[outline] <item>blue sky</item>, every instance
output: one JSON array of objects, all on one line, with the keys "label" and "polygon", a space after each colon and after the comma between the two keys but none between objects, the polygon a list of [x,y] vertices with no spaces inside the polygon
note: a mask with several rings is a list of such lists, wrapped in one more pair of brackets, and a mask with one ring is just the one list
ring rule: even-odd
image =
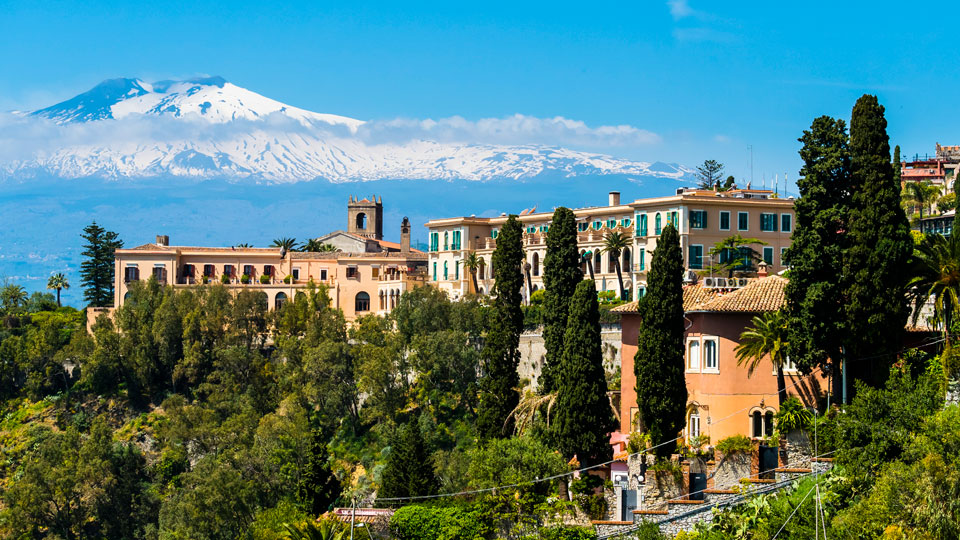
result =
[{"label": "blue sky", "polygon": [[935,142],[960,143],[960,129],[947,113],[960,86],[960,70],[956,69],[957,31],[935,14],[953,12],[951,3],[906,6],[902,3],[790,2],[711,2],[692,0],[568,3],[442,3],[220,2],[128,2],[87,0],[83,2],[0,2],[0,109],[35,109],[72,96],[109,77],[133,76],[154,80],[212,74],[291,105],[365,119],[464,117],[468,119],[501,118],[517,113],[545,118],[562,116],[592,125],[628,125],[657,134],[653,141],[611,147],[608,152],[625,157],[695,164],[706,158],[718,158],[738,177],[749,176],[749,145],[753,147],[754,179],[788,171],[794,179],[799,165],[796,137],[819,114],[847,117],[855,99],[865,92],[876,93],[888,109],[891,137],[907,154],[932,151]]}]

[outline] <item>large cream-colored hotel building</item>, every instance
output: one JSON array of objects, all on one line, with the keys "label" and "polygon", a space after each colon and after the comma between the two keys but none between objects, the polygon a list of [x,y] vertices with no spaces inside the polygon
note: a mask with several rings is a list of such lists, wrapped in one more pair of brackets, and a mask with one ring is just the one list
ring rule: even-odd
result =
[{"label": "large cream-colored hotel building", "polygon": [[[752,247],[767,266],[768,273],[785,270],[783,255],[789,245],[795,219],[792,198],[778,198],[769,190],[738,189],[726,192],[680,188],[675,195],[621,203],[619,192],[609,192],[608,205],[574,209],[577,222],[578,242],[584,274],[588,277],[591,264],[598,290],[620,291],[613,256],[602,251],[605,235],[615,231],[630,236],[633,245],[621,254],[621,268],[624,275],[624,287],[632,298],[644,293],[651,256],[663,227],[670,222],[679,229],[686,268],[700,274],[711,265],[709,250],[724,239],[737,234],[765,242]],[[507,219],[506,214],[498,217],[457,217],[431,220],[426,224],[430,237],[428,270],[430,283],[446,291],[455,298],[472,293],[472,280],[462,264],[468,254],[476,252],[482,263],[477,275],[480,294],[489,292],[494,282],[490,270],[491,257],[496,245],[499,229]],[[518,215],[523,227],[523,244],[531,285],[527,295],[543,287],[543,262],[546,252],[546,240],[553,213],[525,211]]]},{"label": "large cream-colored hotel building", "polygon": [[[459,217],[430,220],[426,225],[429,230],[429,253],[410,248],[410,221],[403,219],[400,244],[383,240],[383,208],[379,198],[349,199],[347,231],[335,231],[317,239],[338,248],[336,252],[285,252],[278,248],[172,246],[166,236],[157,236],[155,242],[115,252],[115,306],[122,306],[132,282],[155,276],[160,283],[177,287],[190,287],[205,283],[224,283],[231,291],[252,290],[264,292],[269,309],[277,308],[311,283],[328,285],[333,307],[342,309],[348,322],[368,313],[387,315],[398,303],[401,295],[411,288],[429,284],[447,292],[454,300],[471,293],[488,294],[494,282],[489,267],[499,229],[508,217]],[[615,230],[631,237],[631,246],[620,255],[625,288],[632,298],[644,292],[650,259],[663,226],[671,222],[679,229],[686,268],[699,273],[709,266],[709,249],[735,233],[765,242],[754,247],[772,273],[786,269],[783,259],[794,225],[793,199],[776,198],[771,191],[746,189],[723,192],[680,188],[675,195],[622,203],[618,192],[610,192],[608,205],[575,209],[583,273],[589,277],[591,265],[598,290],[620,291],[612,255],[602,252],[604,237]],[[524,285],[524,297],[543,287],[542,272],[552,212],[524,212],[518,216],[524,227],[523,243],[531,286]],[[461,263],[473,251],[483,262],[478,271],[478,291],[472,291],[472,279]],[[113,308],[93,308],[91,322],[99,312]]]}]

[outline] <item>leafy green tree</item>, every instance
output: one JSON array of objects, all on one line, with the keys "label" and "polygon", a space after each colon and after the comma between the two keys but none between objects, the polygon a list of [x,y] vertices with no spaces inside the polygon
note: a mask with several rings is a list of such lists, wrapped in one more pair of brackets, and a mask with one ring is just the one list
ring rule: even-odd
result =
[{"label": "leafy green tree", "polygon": [[[683,354],[684,322],[682,279],[683,261],[677,229],[668,224],[663,230],[653,254],[648,279],[648,293],[641,305],[642,324],[639,332],[637,352],[635,358],[636,389],[641,423],[649,433],[653,442],[659,444],[676,437],[683,427],[687,396],[685,383]],[[657,456],[668,458],[675,448],[668,444],[657,448]]]},{"label": "leafy green tree", "polygon": [[632,245],[632,239],[620,232],[608,232],[604,238],[602,252],[610,255],[614,260],[614,265],[617,275],[621,300],[628,300],[624,286],[621,265],[621,253]]},{"label": "leafy green tree", "polygon": [[567,325],[569,303],[579,282],[583,279],[577,245],[576,219],[572,210],[559,206],[554,213],[546,241],[547,250],[544,260],[543,280],[544,284],[543,335],[545,355],[539,381],[539,391],[545,394],[553,391],[555,384],[555,371],[561,360],[563,352],[563,340]]},{"label": "leafy green tree", "polygon": [[853,109],[850,138],[851,176],[855,189],[848,227],[850,243],[844,262],[847,292],[846,313],[848,318],[847,349],[852,358],[880,358],[875,362],[851,363],[853,377],[875,382],[886,377],[886,371],[900,345],[909,311],[905,298],[906,286],[910,276],[908,263],[913,250],[913,244],[906,217],[900,205],[900,186],[895,181],[890,161],[890,151],[883,108],[875,96],[865,95],[859,99]]},{"label": "leafy green tree", "polygon": [[[941,192],[939,188],[928,182],[908,182],[904,185],[902,195],[903,202],[918,211],[919,215],[918,219],[922,220],[924,209],[929,207],[940,198]],[[898,186],[900,181],[897,181]]]},{"label": "leafy green tree", "polygon": [[378,494],[378,498],[400,498],[434,494],[438,484],[430,457],[430,452],[416,423],[409,422],[400,426],[391,442],[390,452],[381,479],[381,484]]},{"label": "leafy green tree", "polygon": [[[526,436],[491,441],[484,447],[470,450],[469,473],[471,485],[481,489],[526,482],[538,478],[543,479],[567,472],[568,468],[564,459],[550,447],[533,437]],[[540,482],[520,489],[545,494],[550,488],[549,482]]]},{"label": "leafy green tree", "polygon": [[523,280],[521,269],[524,259],[522,247],[522,227],[516,215],[511,215],[502,227],[497,240],[497,246],[492,257],[492,266],[495,272],[496,280],[493,289],[492,314],[482,353],[484,375],[482,379],[477,427],[483,439],[501,438],[512,431],[508,421],[509,415],[519,401],[517,368],[519,361],[519,339],[523,326],[523,314],[521,309]]},{"label": "leafy green tree", "polygon": [[937,203],[937,208],[938,212],[942,214],[951,210],[956,209],[957,203],[956,204],[957,198],[955,193],[949,193],[938,198]]},{"label": "leafy green tree", "polygon": [[710,273],[726,274],[731,279],[736,271],[751,271],[756,263],[762,260],[760,253],[752,246],[757,245],[766,245],[766,242],[756,238],[750,238],[744,237],[738,233],[719,242],[710,249],[709,254],[713,263],[706,268],[705,272]]},{"label": "leafy green tree", "polygon": [[724,168],[723,164],[715,160],[709,159],[704,161],[702,165],[698,166],[695,174],[699,182],[699,189],[712,190],[720,181],[722,177]]},{"label": "leafy green tree", "polygon": [[80,267],[81,284],[84,288],[84,299],[89,305],[99,307],[112,306],[114,299],[114,280],[115,276],[114,255],[115,250],[122,248],[123,243],[115,232],[105,230],[94,222],[83,229],[82,237],[86,240],[81,255],[85,258]]},{"label": "leafy green tree", "polygon": [[564,339],[564,353],[557,380],[557,399],[553,423],[559,450],[565,458],[577,457],[582,466],[587,466],[608,461],[613,457],[608,435],[615,429],[610,402],[606,394],[607,389],[601,347],[599,312],[595,285],[591,280],[580,281],[570,302],[567,328]]},{"label": "leafy green tree", "polygon": [[70,285],[66,277],[63,273],[58,273],[51,276],[48,280],[47,285],[47,289],[56,290],[57,306],[61,307],[61,289],[69,289]]},{"label": "leafy green tree", "polygon": [[843,342],[847,332],[847,322],[843,309],[845,290],[842,282],[844,253],[847,247],[846,228],[852,204],[852,187],[848,141],[844,121],[826,116],[817,117],[799,140],[803,144],[800,155],[804,162],[797,185],[801,197],[795,201],[796,222],[791,245],[785,255],[790,265],[790,280],[785,289],[785,308],[787,319],[789,355],[800,370],[806,373],[817,367],[833,370],[834,395],[839,395],[841,378],[839,369]]},{"label": "leafy green tree", "polygon": [[788,335],[787,318],[782,311],[766,312],[752,318],[752,327],[745,329],[740,336],[740,341],[735,350],[738,366],[746,364],[749,378],[765,358],[769,359],[777,375],[778,400],[781,407],[786,399],[786,387],[783,369],[788,345]]}]

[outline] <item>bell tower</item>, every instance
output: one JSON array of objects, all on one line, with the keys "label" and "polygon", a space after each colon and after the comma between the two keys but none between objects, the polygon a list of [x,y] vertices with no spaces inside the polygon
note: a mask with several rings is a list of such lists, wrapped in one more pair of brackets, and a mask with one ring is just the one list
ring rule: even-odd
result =
[{"label": "bell tower", "polygon": [[360,199],[354,196],[351,196],[348,203],[348,232],[360,236],[378,240],[382,240],[383,236],[383,214],[382,199],[372,196],[369,198]]}]

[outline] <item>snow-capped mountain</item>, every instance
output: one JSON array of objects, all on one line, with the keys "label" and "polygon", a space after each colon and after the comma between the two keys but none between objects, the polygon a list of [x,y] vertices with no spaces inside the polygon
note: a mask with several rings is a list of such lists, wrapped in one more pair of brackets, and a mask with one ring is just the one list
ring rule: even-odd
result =
[{"label": "snow-capped mountain", "polygon": [[219,76],[199,79],[150,83],[137,79],[111,79],[67,101],[17,117],[11,129],[23,128],[24,138],[36,137],[36,148],[0,162],[0,177],[22,178],[35,176],[133,178],[168,176],[285,182],[324,179],[335,182],[387,179],[525,179],[549,173],[565,176],[618,175],[681,179],[691,172],[676,165],[625,160],[605,155],[534,144],[502,145],[452,139],[435,140],[420,133],[402,140],[383,140],[384,125],[331,114],[321,114],[290,106],[227,82]]}]

